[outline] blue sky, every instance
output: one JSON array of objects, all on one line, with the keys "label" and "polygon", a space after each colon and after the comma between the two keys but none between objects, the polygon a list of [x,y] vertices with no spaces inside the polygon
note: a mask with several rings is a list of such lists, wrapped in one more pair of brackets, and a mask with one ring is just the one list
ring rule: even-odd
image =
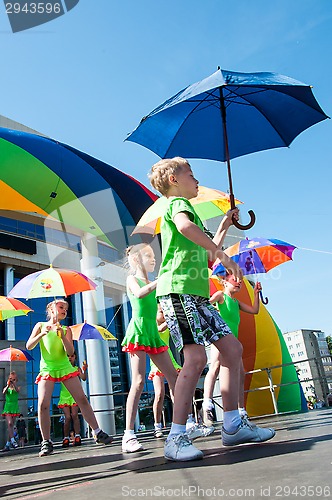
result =
[{"label": "blue sky", "polygon": [[[328,116],[332,116],[331,68],[332,38],[331,32],[332,4],[329,0],[279,0],[275,2],[238,0],[231,2],[220,0],[180,0],[156,1],[80,0],[79,4],[67,14],[45,25],[23,32],[12,34],[2,1],[0,7],[1,80],[2,93],[1,114],[84,151],[134,176],[148,186],[147,172],[158,157],[150,151],[136,144],[123,141],[145,115],[177,91],[213,73],[218,67],[239,72],[270,71],[287,75],[313,86],[314,95]],[[283,239],[299,247],[294,253],[294,261],[280,266],[276,272],[262,277],[264,292],[269,298],[268,309],[283,331],[305,328],[322,330],[332,335],[331,315],[332,241],[330,215],[332,211],[331,177],[332,121],[325,120],[299,135],[290,147],[256,153],[233,160],[232,169],[235,196],[244,202],[242,222],[247,222],[247,210],[254,209],[257,219],[255,226],[247,233],[248,237],[262,236]],[[193,170],[202,185],[227,190],[226,166],[222,163],[200,160],[191,160]]]}]

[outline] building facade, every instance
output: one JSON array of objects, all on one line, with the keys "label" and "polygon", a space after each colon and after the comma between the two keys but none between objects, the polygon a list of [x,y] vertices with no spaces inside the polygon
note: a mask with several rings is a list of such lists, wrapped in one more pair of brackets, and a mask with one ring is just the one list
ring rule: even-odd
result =
[{"label": "building facade", "polygon": [[319,330],[312,330],[302,329],[300,330],[283,333],[284,339],[288,348],[292,360],[297,368],[299,379],[306,399],[311,398],[327,402],[327,396],[332,389],[332,361],[324,333]]}]

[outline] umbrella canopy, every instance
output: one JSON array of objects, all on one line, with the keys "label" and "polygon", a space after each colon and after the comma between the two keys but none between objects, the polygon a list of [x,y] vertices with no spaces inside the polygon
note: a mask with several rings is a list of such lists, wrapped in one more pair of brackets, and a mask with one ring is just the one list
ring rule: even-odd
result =
[{"label": "umbrella canopy", "polygon": [[[252,238],[250,239],[247,238],[236,243],[225,250],[226,254],[239,265],[244,275],[264,273],[285,262],[292,260],[293,252],[297,247],[279,239]],[[213,268],[213,274],[225,274],[225,268],[221,263],[217,263]]]},{"label": "umbrella canopy", "polygon": [[65,144],[38,135],[0,128],[0,188],[1,192],[0,209],[30,212],[35,212],[45,217],[49,216],[63,223],[63,229],[73,227],[92,234],[119,249],[127,245],[126,238],[128,229],[129,235],[143,213],[157,197],[148,189],[132,177],[103,162]]},{"label": "umbrella canopy", "polygon": [[33,310],[25,304],[18,300],[10,297],[0,296],[0,320],[3,321],[10,318],[23,315],[26,315]]},{"label": "umbrella canopy", "polygon": [[105,328],[101,326],[93,324],[89,324],[86,322],[70,326],[72,331],[73,336],[73,340],[89,340],[93,339],[98,340],[117,340],[115,336]]},{"label": "umbrella canopy", "polygon": [[[230,209],[230,199],[228,194],[218,190],[202,186],[198,186],[198,195],[194,198],[190,199],[190,201],[194,207],[197,214],[202,220],[206,220],[223,215]],[[132,234],[141,233],[153,234],[154,235],[160,233],[160,228],[162,217],[165,211],[168,201],[166,197],[160,197],[149,207],[138,222],[138,223]],[[236,205],[242,203],[240,200],[235,200]]]},{"label": "umbrella canopy", "polygon": [[[227,162],[227,167],[232,208],[235,206],[230,166],[230,159],[262,150],[289,146],[296,136],[309,127],[327,118],[317,102],[309,85],[280,74],[263,72],[257,73],[240,73],[219,69],[203,80],[187,87],[166,101],[142,119],[139,126],[125,139],[145,146],[163,158],[178,156],[186,158],[202,158]],[[251,210],[251,224],[242,227],[236,220],[233,224],[242,229],[251,227],[254,222],[254,215]]]},{"label": "umbrella canopy", "polygon": [[8,348],[0,350],[0,360],[1,362],[6,361],[4,362],[21,361],[26,362],[34,359],[33,358],[26,350],[22,350],[11,346]]},{"label": "umbrella canopy", "polygon": [[89,278],[83,274],[74,270],[62,269],[56,269],[51,266],[50,268],[29,274],[20,280],[12,289],[8,295],[11,297],[36,298],[45,297],[66,296],[84,291],[95,290],[97,285]]}]

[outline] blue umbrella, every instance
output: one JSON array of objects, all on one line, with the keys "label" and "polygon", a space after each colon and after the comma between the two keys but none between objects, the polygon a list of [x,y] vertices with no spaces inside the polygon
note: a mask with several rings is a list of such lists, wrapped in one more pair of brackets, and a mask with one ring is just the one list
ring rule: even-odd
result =
[{"label": "blue umbrella", "polygon": [[[296,136],[314,124],[328,118],[315,99],[310,86],[286,76],[273,73],[239,73],[219,69],[207,78],[184,89],[166,101],[141,120],[140,125],[125,139],[145,146],[163,158],[177,156],[188,158],[202,158],[227,162],[231,207],[235,207],[230,165],[230,159],[263,150],[289,146]],[[252,227],[255,221],[255,214],[249,210],[251,221],[246,227],[234,221],[235,225],[241,229]]]}]

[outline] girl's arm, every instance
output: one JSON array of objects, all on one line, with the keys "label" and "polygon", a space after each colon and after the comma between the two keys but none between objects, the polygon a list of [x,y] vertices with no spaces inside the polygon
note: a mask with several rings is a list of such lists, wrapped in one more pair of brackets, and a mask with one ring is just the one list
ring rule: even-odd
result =
[{"label": "girl's arm", "polygon": [[127,287],[131,292],[135,296],[140,299],[143,298],[156,289],[157,284],[157,280],[155,280],[148,284],[141,287],[138,283],[137,279],[132,275],[131,275],[127,277]]},{"label": "girl's arm", "polygon": [[3,389],[2,393],[5,394],[7,391],[9,387],[8,382],[7,384]]},{"label": "girl's arm", "polygon": [[210,297],[209,302],[212,304],[217,303],[222,304],[224,301],[224,293],[220,290],[218,290]]},{"label": "girl's arm", "polygon": [[261,284],[262,283],[258,282],[255,284],[254,291],[254,301],[252,305],[249,305],[239,301],[239,307],[241,311],[252,314],[258,314],[260,305],[259,294],[262,288],[261,289]]},{"label": "girl's arm", "polygon": [[167,328],[167,324],[165,320],[163,323],[162,321],[162,323],[158,325],[158,332],[160,332],[160,333],[165,331]]},{"label": "girl's arm", "polygon": [[29,338],[27,342],[26,343],[26,347],[28,350],[32,350],[39,342],[42,337],[46,335],[51,328],[51,325],[46,325],[48,324],[42,325],[40,322],[35,325]]},{"label": "girl's arm", "polygon": [[84,363],[83,361],[82,368],[79,368],[79,373],[80,371],[79,375],[81,379],[81,380],[86,381],[87,377],[87,375],[86,371],[88,367],[85,361]]},{"label": "girl's arm", "polygon": [[235,220],[239,220],[239,212],[238,208],[234,208],[236,209],[230,210],[228,211],[222,220],[218,228],[212,241],[216,244],[219,249],[221,248],[225,238],[228,230],[231,225],[233,225],[233,215]]},{"label": "girl's arm", "polygon": [[231,259],[221,250],[218,247],[198,226],[191,221],[185,212],[180,212],[174,216],[173,220],[179,232],[188,239],[207,250],[208,254],[209,260],[213,262],[219,258],[219,259],[229,273],[234,275],[235,278],[242,279],[242,272],[237,264]]},{"label": "girl's arm", "polygon": [[75,352],[74,349],[72,337],[72,332],[70,327],[68,326],[66,329],[66,334],[64,334],[64,330],[62,326],[60,324],[61,332],[61,339],[65,350],[68,356],[72,356]]}]

